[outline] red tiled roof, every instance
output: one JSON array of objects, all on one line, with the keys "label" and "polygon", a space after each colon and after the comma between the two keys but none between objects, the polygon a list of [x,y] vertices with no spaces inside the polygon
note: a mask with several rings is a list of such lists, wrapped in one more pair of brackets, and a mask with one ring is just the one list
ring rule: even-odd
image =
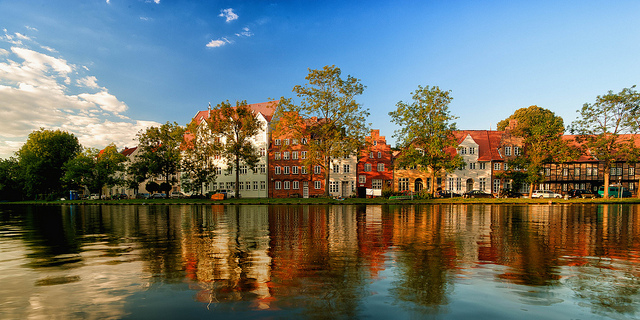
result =
[{"label": "red tiled roof", "polygon": [[122,154],[126,156],[130,156],[137,148],[138,147],[129,148],[125,147],[124,150],[121,151],[121,155]]},{"label": "red tiled roof", "polygon": [[505,131],[476,130],[460,130],[454,131],[454,135],[456,138],[459,145],[469,134],[473,140],[478,144],[478,161],[494,161],[503,159],[498,151],[501,138]]},{"label": "red tiled roof", "polygon": [[[267,121],[267,122],[271,122],[274,113],[279,102],[279,99],[274,101],[262,102],[263,103],[248,104],[247,106],[255,112],[257,112],[263,115]],[[209,118],[209,110],[204,110],[202,111],[198,111],[196,115],[192,118],[199,124],[204,119]]]}]

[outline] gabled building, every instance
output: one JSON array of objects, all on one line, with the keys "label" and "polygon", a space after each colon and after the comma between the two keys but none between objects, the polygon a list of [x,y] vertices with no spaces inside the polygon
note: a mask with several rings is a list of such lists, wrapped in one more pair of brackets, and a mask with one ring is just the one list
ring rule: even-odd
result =
[{"label": "gabled building", "polygon": [[[251,139],[252,144],[260,151],[260,160],[254,171],[246,166],[241,165],[239,169],[240,173],[239,178],[239,188],[240,196],[246,198],[264,198],[268,197],[268,156],[267,151],[269,144],[270,135],[269,126],[276,108],[278,101],[271,101],[262,103],[250,104],[248,105],[256,114],[262,125],[262,130]],[[214,162],[216,166],[216,181],[205,186],[205,192],[215,192],[224,191],[229,194],[233,195],[235,187],[235,171],[228,168],[222,156],[216,156]],[[211,109],[200,111],[192,118],[199,124],[204,125],[204,121],[210,117]]]},{"label": "gabled building", "polygon": [[391,146],[387,144],[385,136],[380,136],[380,131],[377,129],[371,131],[370,137],[366,137],[367,148],[361,151],[360,158],[358,159],[357,170],[358,177],[357,186],[359,191],[365,189],[366,196],[381,196],[382,189],[393,188],[393,166]]},{"label": "gabled building", "polygon": [[492,165],[495,163],[500,163],[504,161],[498,150],[502,131],[475,130],[462,130],[453,132],[458,142],[457,152],[464,160],[465,166],[447,174],[445,189],[460,194],[474,190],[480,190],[490,193],[497,193],[499,191],[493,191],[492,186],[493,169]]}]

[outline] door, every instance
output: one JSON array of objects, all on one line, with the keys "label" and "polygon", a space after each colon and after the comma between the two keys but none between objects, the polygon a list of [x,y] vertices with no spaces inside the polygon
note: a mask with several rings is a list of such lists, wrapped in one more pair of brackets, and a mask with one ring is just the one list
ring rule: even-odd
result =
[{"label": "door", "polygon": [[417,178],[419,179],[416,179],[414,185],[414,189],[415,193],[419,193],[423,188],[423,182],[421,178]]},{"label": "door", "polygon": [[308,197],[309,199],[309,192],[308,181],[304,181],[303,184],[303,198],[307,199]]},{"label": "door", "polygon": [[469,192],[473,190],[473,186],[474,184],[473,179],[468,179],[466,182],[466,191]]},{"label": "door", "polygon": [[349,197],[350,195],[349,181],[343,181],[341,185],[341,193],[343,198]]}]

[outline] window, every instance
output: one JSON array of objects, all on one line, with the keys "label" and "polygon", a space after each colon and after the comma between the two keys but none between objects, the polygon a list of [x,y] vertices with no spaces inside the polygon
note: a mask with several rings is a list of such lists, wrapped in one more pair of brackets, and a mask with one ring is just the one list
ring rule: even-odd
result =
[{"label": "window", "polygon": [[521,152],[520,153],[520,148],[516,146],[514,146],[514,155],[516,156],[520,156]]},{"label": "window", "polygon": [[260,155],[262,156],[266,156],[266,152],[265,148],[260,148]]},{"label": "window", "polygon": [[280,190],[281,188],[281,181],[275,181],[275,188],[276,190]]},{"label": "window", "polygon": [[364,175],[359,175],[359,183],[362,184],[366,183],[366,176]]},{"label": "window", "polygon": [[448,190],[453,190],[454,184],[454,178],[450,177],[448,177],[447,180]]},{"label": "window", "polygon": [[290,189],[290,181],[284,181],[283,185],[283,189],[288,190]]},{"label": "window", "polygon": [[405,191],[409,190],[409,178],[399,178],[398,183],[399,181],[399,190],[401,191]]},{"label": "window", "polygon": [[307,144],[308,140],[305,138],[302,139],[302,144],[305,145],[303,144]]},{"label": "window", "polygon": [[375,189],[382,189],[383,184],[383,180],[381,179],[373,179],[372,182],[372,188]]},{"label": "window", "polygon": [[240,174],[247,174],[247,166],[245,165],[241,165],[240,168]]},{"label": "window", "polygon": [[321,172],[321,166],[314,166],[314,174],[320,174]]},{"label": "window", "polygon": [[377,140],[374,140],[373,143],[374,146],[378,145],[377,144]]},{"label": "window", "polygon": [[486,169],[486,163],[484,162],[479,162],[479,169],[484,170]]},{"label": "window", "polygon": [[320,181],[314,181],[314,188],[317,189],[321,189],[322,187],[322,182]]},{"label": "window", "polygon": [[574,168],[574,176],[578,177],[579,175],[580,177],[580,168]]},{"label": "window", "polygon": [[479,189],[483,191],[487,190],[486,189],[486,178],[479,178]]},{"label": "window", "polygon": [[281,158],[281,153],[279,152],[275,152],[274,157],[275,160],[280,160]]},{"label": "window", "polygon": [[598,168],[596,167],[594,167],[592,171],[592,175],[597,176],[598,174]]},{"label": "window", "polygon": [[298,140],[296,139],[292,139],[291,142],[292,145],[297,145],[298,144]]},{"label": "window", "polygon": [[380,172],[384,172],[385,170],[385,168],[384,163],[378,163],[377,166],[377,171]]},{"label": "window", "polygon": [[474,170],[472,169],[476,169],[476,163],[472,162],[470,162],[469,165],[469,169]]},{"label": "window", "polygon": [[301,174],[308,174],[307,168],[305,167],[301,167]]},{"label": "window", "polygon": [[280,166],[276,166],[275,169],[275,173],[276,175],[280,175],[281,173],[281,168]]},{"label": "window", "polygon": [[290,175],[290,168],[289,166],[285,166],[284,168],[284,172],[283,173],[288,175],[289,173]]},{"label": "window", "polygon": [[461,178],[456,178],[456,190],[460,190],[462,189]]},{"label": "window", "polygon": [[337,181],[330,181],[330,185],[329,190],[330,193],[338,193],[339,188],[339,185]]},{"label": "window", "polygon": [[294,160],[298,160],[298,151],[293,151],[291,155],[292,155],[292,159]]},{"label": "window", "polygon": [[551,169],[549,168],[545,168],[544,171],[545,176],[550,176],[551,174]]},{"label": "window", "polygon": [[[283,155],[283,160],[289,160],[290,153],[287,151],[288,152],[284,152]],[[287,141],[289,140],[284,140]]]},{"label": "window", "polygon": [[301,159],[306,159],[307,157],[307,151],[301,151]]},{"label": "window", "polygon": [[562,172],[563,176],[568,176],[568,170],[567,168],[563,168]]},{"label": "window", "polygon": [[294,190],[298,190],[299,188],[299,181],[293,181],[292,184],[292,189]]},{"label": "window", "polygon": [[239,182],[239,190],[244,190],[244,182]]},{"label": "window", "polygon": [[474,155],[476,151],[476,148],[474,147],[469,147],[469,153],[470,155]]},{"label": "window", "polygon": [[468,154],[467,153],[467,148],[465,147],[460,147],[459,150],[459,154],[464,155]]},{"label": "window", "polygon": [[370,158],[374,158],[374,152],[370,152],[369,157]]},{"label": "window", "polygon": [[261,190],[265,190],[266,188],[266,182],[264,181],[260,181],[260,188]]},{"label": "window", "polygon": [[377,158],[381,158],[382,157],[382,153],[381,152],[377,152]]},{"label": "window", "polygon": [[494,170],[500,170],[501,166],[501,164],[499,163],[494,163]]},{"label": "window", "polygon": [[628,170],[628,175],[631,176],[635,175],[635,168],[633,167],[629,167]]},{"label": "window", "polygon": [[344,164],[343,167],[343,173],[350,173],[350,165],[348,164]]},{"label": "window", "polygon": [[215,170],[215,174],[218,175],[222,174],[222,168],[220,167],[216,167]]},{"label": "window", "polygon": [[498,193],[500,188],[500,180],[498,179],[494,179],[493,184],[493,193]]},{"label": "window", "polygon": [[296,174],[300,173],[297,171],[299,171],[299,167],[295,166],[293,166],[292,168],[291,166],[292,174]]},{"label": "window", "polygon": [[289,145],[290,140],[288,139],[284,139],[284,145]]},{"label": "window", "polygon": [[279,139],[275,139],[275,145],[279,145],[277,146],[281,145],[281,140]]},{"label": "window", "polygon": [[505,155],[506,156],[511,156],[511,147],[504,147]]},{"label": "window", "polygon": [[629,185],[629,189],[631,190],[635,190],[635,182],[630,182]]},{"label": "window", "polygon": [[365,163],[364,167],[364,171],[367,172],[371,172],[372,170],[372,165],[369,163]]},{"label": "window", "polygon": [[265,174],[266,172],[266,168],[265,164],[261,164],[260,163],[259,168],[261,174]]},{"label": "window", "polygon": [[332,172],[335,173],[339,173],[339,165],[333,165],[332,170],[333,168]]},{"label": "window", "polygon": [[258,181],[253,181],[253,190],[258,190]]},{"label": "window", "polygon": [[610,170],[610,175],[622,175],[622,168],[620,167],[612,167]]}]

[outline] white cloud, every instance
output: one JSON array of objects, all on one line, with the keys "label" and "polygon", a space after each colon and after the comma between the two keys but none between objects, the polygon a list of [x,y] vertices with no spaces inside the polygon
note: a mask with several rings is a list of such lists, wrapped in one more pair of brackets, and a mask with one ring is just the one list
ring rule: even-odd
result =
[{"label": "white cloud", "polygon": [[25,26],[25,28],[31,31],[36,31],[37,33],[38,29],[33,27],[27,26]]},{"label": "white cloud", "polygon": [[19,33],[16,33],[16,37],[22,40],[32,40],[29,37]]},{"label": "white cloud", "polygon": [[4,43],[12,44],[9,50],[0,49],[0,134],[0,158],[8,158],[23,145],[29,133],[40,128],[66,130],[78,137],[83,146],[101,148],[111,143],[116,143],[119,147],[135,145],[134,139],[137,132],[151,125],[159,125],[159,123],[129,119],[124,113],[128,110],[128,106],[105,88],[99,86],[97,76],[89,75],[87,66],[79,67],[49,53],[38,52],[15,44],[13,37],[0,37],[0,46]]},{"label": "white cloud", "polygon": [[225,38],[221,38],[221,39],[216,40],[212,40],[205,46],[211,48],[220,47],[232,42]]},{"label": "white cloud", "polygon": [[89,88],[93,88],[96,89],[100,87],[97,84],[97,78],[94,76],[87,76],[87,77],[77,80],[77,82],[78,84]]},{"label": "white cloud", "polygon": [[141,16],[140,15],[140,20],[146,21],[150,21],[151,19],[152,18]]},{"label": "white cloud", "polygon": [[105,91],[94,94],[89,94],[85,93],[77,95],[84,100],[93,103],[97,105],[102,109],[116,114],[124,112],[128,109],[127,105],[125,103],[121,102],[114,96]]},{"label": "white cloud", "polygon": [[220,14],[219,15],[220,17],[224,17],[226,20],[226,22],[230,22],[234,20],[236,20],[240,17],[235,13],[234,13],[232,8],[228,8],[226,9],[222,9]]},{"label": "white cloud", "polygon": [[251,33],[249,28],[248,27],[244,27],[242,32],[238,33],[236,33],[236,36],[241,37],[250,37],[254,34],[252,33]]}]

